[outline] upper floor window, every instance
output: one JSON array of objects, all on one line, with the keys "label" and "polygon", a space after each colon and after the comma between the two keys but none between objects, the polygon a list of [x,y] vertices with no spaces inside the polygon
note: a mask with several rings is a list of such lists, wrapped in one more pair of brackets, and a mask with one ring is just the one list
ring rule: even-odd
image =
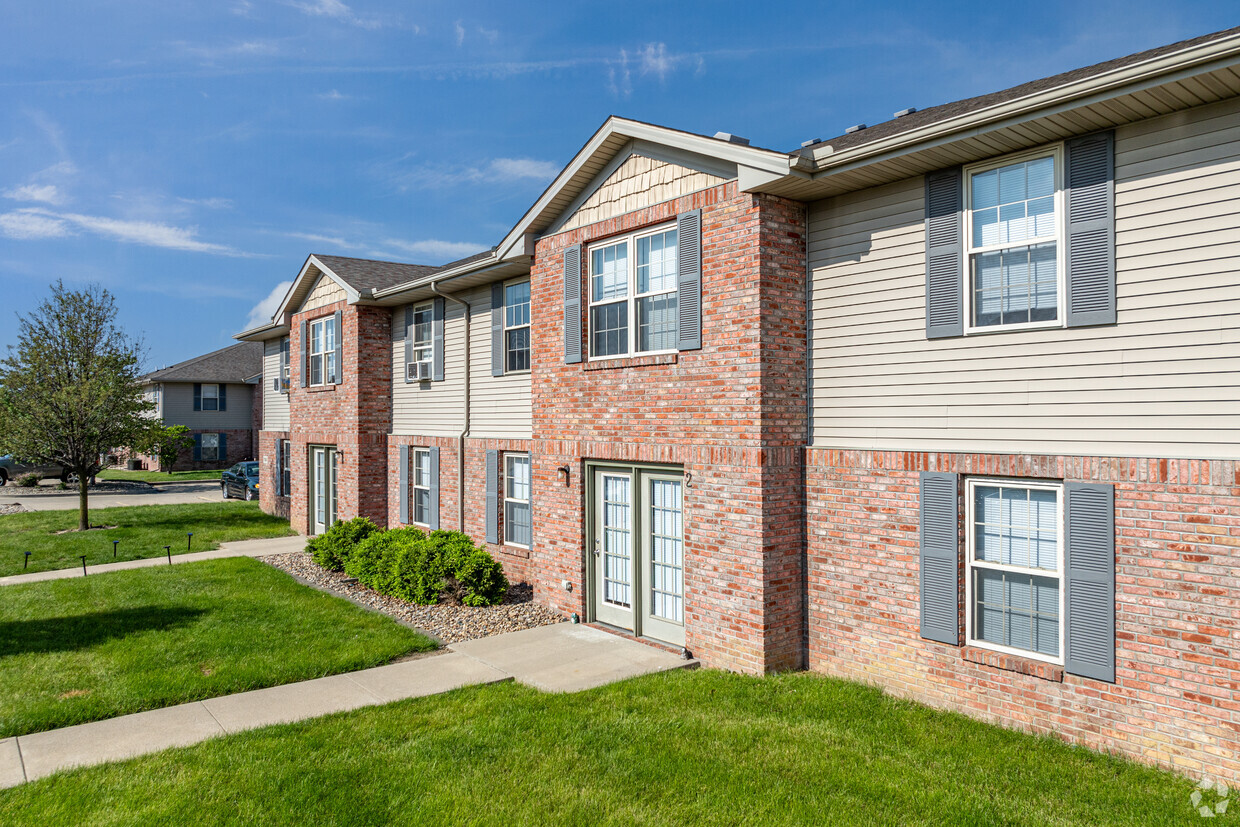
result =
[{"label": "upper floor window", "polygon": [[525,280],[504,285],[504,372],[528,371],[530,367],[530,282]]},{"label": "upper floor window", "polygon": [[433,302],[428,302],[414,307],[413,312],[412,337],[412,362],[431,362],[433,358]]},{"label": "upper floor window", "polygon": [[287,392],[290,384],[290,337],[282,337],[280,344],[280,387],[283,392]]},{"label": "upper floor window", "polygon": [[310,324],[309,341],[309,365],[310,385],[335,384],[338,380],[338,368],[336,361],[338,331],[334,317],[328,317]]},{"label": "upper floor window", "polygon": [[201,410],[206,411],[219,411],[219,384],[201,384]]},{"label": "upper floor window", "polygon": [[1060,326],[1061,320],[1064,228],[1060,181],[1062,162],[1062,149],[1056,148],[1050,152],[975,166],[966,170],[966,295],[968,328],[975,331],[996,328]]},{"label": "upper floor window", "polygon": [[592,358],[624,356],[631,354],[676,351],[678,331],[677,260],[677,230],[673,226],[632,235],[593,247],[589,250],[590,354]]}]

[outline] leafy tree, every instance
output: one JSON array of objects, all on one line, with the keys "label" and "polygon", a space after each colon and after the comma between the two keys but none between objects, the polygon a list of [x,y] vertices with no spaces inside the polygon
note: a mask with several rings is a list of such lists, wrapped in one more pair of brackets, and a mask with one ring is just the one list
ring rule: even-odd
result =
[{"label": "leafy tree", "polygon": [[0,361],[0,453],[11,453],[23,461],[59,464],[76,477],[79,493],[79,530],[89,529],[88,481],[104,467],[107,453],[115,447],[129,445],[148,429],[153,405],[145,399],[138,380],[143,346],[115,325],[116,305],[111,294],[96,285],[74,292],[58,280],[51,288],[51,296],[28,315],[18,315],[18,344],[8,348],[8,355]]},{"label": "leafy tree", "polygon": [[193,448],[195,441],[190,427],[183,425],[164,426],[160,421],[154,421],[133,446],[139,453],[154,454],[158,457],[161,469],[171,473],[181,451]]}]

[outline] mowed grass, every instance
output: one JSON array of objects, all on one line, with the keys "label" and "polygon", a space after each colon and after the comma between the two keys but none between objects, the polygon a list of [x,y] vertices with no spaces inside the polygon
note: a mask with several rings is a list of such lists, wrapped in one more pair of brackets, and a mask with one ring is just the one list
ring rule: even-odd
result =
[{"label": "mowed grass", "polygon": [[131,471],[120,469],[110,469],[99,472],[96,479],[103,480],[136,481],[152,483],[178,481],[188,481],[217,480],[221,478],[222,470],[178,471],[170,473],[154,471]]},{"label": "mowed grass", "polygon": [[[77,528],[78,511],[27,512],[0,517],[0,576],[81,566],[80,555],[86,555],[88,565],[166,555],[163,546],[169,545],[172,555],[187,552],[187,532],[193,532],[191,551],[216,550],[222,542],[288,536],[294,534],[287,520],[262,513],[257,502],[221,501],[189,504],[134,506],[94,509],[90,511],[90,524],[117,527],[59,534],[55,532]],[[25,551],[31,552],[28,569],[22,569]],[[120,540],[115,559],[113,555],[113,540]]]},{"label": "mowed grass", "polygon": [[579,694],[545,694],[511,683],[463,689],[451,693],[231,736],[114,765],[77,770],[0,793],[0,821],[39,824],[482,824],[487,825],[1130,824],[1198,824],[1199,818],[1189,805],[1190,781],[1049,739],[1035,738],[889,697],[869,687],[804,673],[757,678],[704,670],[654,675]]},{"label": "mowed grass", "polygon": [[23,734],[211,697],[379,665],[410,652],[434,649],[432,641],[385,617],[297,583],[286,574],[250,558],[231,558],[166,567],[113,572],[82,578],[0,587],[0,737]]}]

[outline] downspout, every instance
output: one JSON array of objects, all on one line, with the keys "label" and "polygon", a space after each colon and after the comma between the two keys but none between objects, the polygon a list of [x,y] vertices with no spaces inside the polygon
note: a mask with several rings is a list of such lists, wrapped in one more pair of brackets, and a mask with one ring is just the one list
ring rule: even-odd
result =
[{"label": "downspout", "polygon": [[430,288],[435,295],[460,304],[464,309],[464,418],[463,429],[458,437],[458,473],[457,498],[458,524],[460,531],[465,532],[465,510],[464,503],[465,473],[465,442],[470,433],[471,423],[471,305],[456,295],[445,293],[440,290],[438,281],[431,281]]}]

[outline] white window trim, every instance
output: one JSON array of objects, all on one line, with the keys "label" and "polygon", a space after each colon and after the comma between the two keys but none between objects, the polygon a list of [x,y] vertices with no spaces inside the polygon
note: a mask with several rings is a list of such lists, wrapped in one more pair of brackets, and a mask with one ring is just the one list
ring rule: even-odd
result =
[{"label": "white window trim", "polygon": [[[964,167],[963,172],[963,197],[964,211],[963,234],[963,269],[964,335],[981,335],[1026,330],[1066,328],[1066,284],[1067,220],[1065,190],[1064,145],[1059,143],[1051,146],[1007,155]],[[1055,205],[1057,221],[1057,232],[1055,238],[1030,239],[1014,243],[973,247],[973,226],[971,198],[971,179],[973,175],[1008,165],[1044,157],[1053,157],[1055,166]],[[971,261],[974,254],[1049,242],[1056,242],[1057,296],[1057,319],[1050,321],[1006,324],[977,327],[973,325],[974,302]]]},{"label": "white window trim", "polygon": [[[531,374],[532,368],[532,283],[530,277],[520,277],[503,282],[501,286],[505,300],[503,312],[502,339],[504,370],[505,375]],[[529,321],[523,325],[508,326],[507,313],[506,290],[508,286],[527,282],[531,285]],[[508,370],[508,355],[509,351],[507,333],[511,330],[518,330],[524,328],[530,330],[529,339],[529,362],[531,367],[521,370]]]},{"label": "white window trim", "polygon": [[[211,412],[215,413],[219,412],[219,383],[201,383],[200,388],[200,412]],[[206,400],[210,398],[215,400],[215,408],[206,408]],[[206,392],[207,388],[214,388],[214,395],[209,398]]]},{"label": "white window trim", "polygon": [[[433,364],[434,360],[434,301],[417,303],[413,306],[411,316],[412,322],[409,334],[412,340],[411,345],[412,363],[425,362]],[[420,345],[415,337],[417,328],[417,318],[420,311],[428,314],[430,319],[429,326],[430,333],[424,344]],[[418,359],[418,350],[424,350],[426,358]]]},{"label": "white window trim", "polygon": [[[316,387],[337,384],[338,380],[337,376],[329,375],[327,354],[334,352],[334,348],[330,350],[326,349],[327,338],[326,333],[328,325],[335,326],[335,316],[328,316],[309,322],[308,333],[309,340],[307,351],[307,357],[308,385]],[[324,330],[321,339],[325,349],[321,351],[314,351],[315,336],[314,331],[315,327],[320,327]],[[322,363],[321,374],[321,381],[313,382],[313,363],[316,358],[320,358]],[[337,341],[341,331],[334,330],[334,337]],[[340,365],[336,365],[336,373],[339,374]]]},{"label": "white window trim", "polygon": [[502,477],[503,481],[502,490],[501,507],[504,518],[503,523],[504,530],[501,539],[503,545],[530,550],[531,546],[510,541],[508,537],[507,502],[522,503],[529,507],[531,520],[531,536],[533,515],[531,502],[528,498],[523,500],[510,497],[508,492],[509,484],[508,462],[509,458],[525,458],[530,475],[530,484],[531,491],[533,486],[532,473],[532,463],[529,452],[503,452],[501,456],[502,462]]},{"label": "white window trim", "polygon": [[285,394],[289,393],[291,378],[291,347],[290,338],[286,336],[281,339],[279,346],[280,368],[280,392]]},{"label": "white window trim", "polygon": [[[677,292],[677,286],[668,291],[637,293],[637,266],[636,243],[640,238],[661,234],[678,227],[676,221],[601,240],[586,248],[586,272],[587,308],[586,312],[588,361],[603,361],[677,353],[679,348],[643,351],[636,351],[638,322],[636,310],[638,298],[664,295]],[[627,302],[627,351],[622,354],[599,356],[594,355],[593,307],[618,303],[620,300],[613,298],[593,301],[593,251],[621,243],[627,243],[628,278],[626,295],[623,301]]]},{"label": "white window trim", "polygon": [[[966,559],[965,571],[966,643],[970,646],[1061,666],[1065,664],[1066,632],[1065,606],[1067,585],[1065,565],[1065,532],[1064,485],[1056,483],[1006,478],[969,477],[965,481],[965,509]],[[976,485],[1056,491],[1058,512],[1057,569],[1053,572],[1042,569],[979,561],[975,561],[975,522],[974,489]],[[973,571],[974,567],[990,570],[1057,578],[1059,582],[1058,631],[1059,638],[1058,657],[1052,657],[1033,651],[1000,645],[974,638],[974,628]]]},{"label": "white window trim", "polygon": [[414,448],[411,453],[411,457],[413,464],[411,471],[411,487],[412,495],[410,503],[409,514],[412,524],[429,528],[429,521],[417,521],[417,491],[426,491],[428,502],[428,517],[431,505],[430,500],[433,495],[429,485],[418,485],[418,477],[419,461],[424,455],[429,469],[430,459],[430,450],[426,448]]},{"label": "white window trim", "polygon": [[[208,462],[212,461],[216,462],[220,461],[219,450],[219,433],[201,433],[200,438],[199,449],[200,457],[199,461]],[[205,443],[207,437],[215,437],[215,445],[209,449],[215,452],[215,456],[210,458],[206,457],[205,453],[208,449]]]}]

